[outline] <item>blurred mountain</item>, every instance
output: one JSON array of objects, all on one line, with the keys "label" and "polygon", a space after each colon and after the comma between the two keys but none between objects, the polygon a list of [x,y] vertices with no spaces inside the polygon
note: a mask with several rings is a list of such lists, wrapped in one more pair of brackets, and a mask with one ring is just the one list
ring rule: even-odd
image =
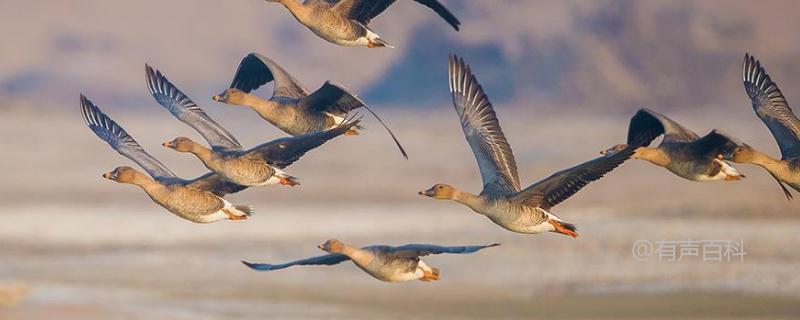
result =
[{"label": "blurred mountain", "polygon": [[[4,10],[0,11],[0,28],[6,31],[0,62],[0,96],[17,99],[74,104],[80,91],[119,107],[132,107],[151,102],[143,84],[143,66],[146,61],[165,72],[170,78],[197,100],[207,103],[209,97],[226,87],[241,57],[254,50],[274,58],[312,89],[329,79],[357,90],[368,102],[414,108],[447,102],[445,60],[449,53],[461,54],[470,62],[495,103],[535,104],[539,108],[556,108],[629,111],[643,105],[664,109],[694,108],[701,105],[747,104],[739,80],[741,58],[748,51],[760,57],[772,75],[785,89],[800,84],[800,69],[792,62],[800,51],[800,40],[792,34],[800,25],[793,17],[795,2],[791,1],[615,1],[446,1],[446,5],[463,21],[463,30],[456,33],[431,10],[412,1],[400,1],[372,22],[372,27],[398,49],[368,49],[340,47],[324,42],[303,27],[281,6],[260,1],[180,0],[38,1],[4,0]],[[784,90],[792,102],[793,90]]]}]

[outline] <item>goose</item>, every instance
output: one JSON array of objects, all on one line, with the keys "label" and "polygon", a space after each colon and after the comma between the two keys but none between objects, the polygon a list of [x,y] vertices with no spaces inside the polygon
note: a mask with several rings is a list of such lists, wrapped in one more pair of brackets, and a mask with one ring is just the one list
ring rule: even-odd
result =
[{"label": "goose", "polygon": [[[179,137],[163,143],[163,146],[179,152],[193,154],[210,170],[218,174],[228,181],[245,186],[261,186],[275,184],[294,186],[299,184],[298,179],[282,170],[296,161],[310,150],[320,146],[329,140],[345,133],[358,124],[359,120],[346,121],[330,129],[299,136],[282,138],[265,143],[245,151],[235,137],[212,119],[195,103],[170,82],[161,72],[146,65],[146,80],[148,88],[154,99],[178,119],[193,128],[204,137],[211,147],[210,149],[185,137]],[[278,149],[280,154],[275,154]]]},{"label": "goose", "polygon": [[449,59],[449,83],[455,109],[459,117],[463,131],[477,161],[483,183],[483,189],[478,196],[446,184],[436,184],[418,194],[440,200],[450,200],[458,202],[487,217],[496,224],[512,232],[534,234],[550,231],[578,238],[575,225],[564,221],[549,211],[558,204],[567,199],[591,182],[597,180],[621,164],[631,156],[637,146],[627,147],[616,153],[594,159],[574,167],[560,171],[526,188],[521,190],[516,164],[512,150],[503,133],[491,103],[468,66],[461,58],[451,55]]},{"label": "goose", "polygon": [[760,166],[767,170],[778,182],[787,198],[791,201],[793,197],[785,185],[787,185],[796,191],[800,193],[800,121],[789,106],[787,101],[775,82],[773,82],[758,60],[746,52],[743,65],[743,82],[745,90],[751,100],[753,108],[756,114],[768,128],[777,142],[782,155],[781,159],[776,159],[745,144],[735,147],[730,160],[737,163],[748,163]]},{"label": "goose", "polygon": [[[302,4],[295,0],[266,0],[272,2],[280,3],[287,8],[296,19],[318,36],[327,41],[338,45],[374,48],[381,47],[394,48],[368,27],[369,22],[391,6],[397,0],[341,0],[335,3],[328,0],[307,0]],[[437,0],[415,0],[415,1],[432,9],[438,14],[458,32],[461,23],[454,15]]]},{"label": "goose", "polygon": [[[738,172],[738,170],[723,160],[721,160],[723,155],[729,153],[739,143],[721,131],[713,130],[702,138],[695,133],[662,114],[648,109],[642,108],[631,119],[629,127],[629,140],[639,135],[651,135],[655,136],[664,135],[663,141],[656,147],[643,146],[637,149],[631,158],[645,160],[667,169],[678,176],[691,181],[736,181],[746,177]],[[600,153],[605,154],[610,154],[628,147],[628,144],[620,144]]]},{"label": "goose", "polygon": [[253,207],[244,205],[234,205],[222,198],[226,194],[238,192],[246,188],[226,181],[216,174],[209,173],[193,180],[180,179],[165,166],[145,151],[137,141],[112,119],[104,113],[85,96],[81,95],[81,111],[85,122],[93,132],[118,152],[136,163],[147,172],[148,176],[129,166],[121,166],[108,173],[102,174],[104,178],[120,183],[133,184],[143,189],[153,201],[172,213],[184,219],[197,223],[208,223],[224,220],[244,220],[253,213]]},{"label": "goose", "polygon": [[440,270],[429,266],[419,257],[435,254],[470,254],[489,247],[499,246],[499,243],[479,246],[442,246],[426,244],[410,244],[399,246],[376,245],[359,248],[345,244],[338,240],[332,239],[317,247],[329,254],[280,264],[265,264],[242,261],[250,269],[258,271],[270,271],[282,269],[298,265],[335,265],[345,261],[350,260],[361,269],[376,279],[387,282],[403,282],[417,280],[426,281],[435,281],[440,279]]},{"label": "goose", "polygon": [[[343,86],[327,81],[316,91],[311,93],[293,76],[272,60],[258,53],[252,53],[244,57],[237,69],[229,89],[213,97],[215,101],[231,105],[247,106],[252,109],[264,119],[286,133],[296,136],[329,129],[343,123],[348,113],[362,107],[372,114],[387,131],[405,159],[409,159],[406,152],[393,133],[377,114],[372,111],[360,98]],[[266,100],[250,93],[259,87],[274,81],[273,96]],[[362,127],[356,126],[347,132],[347,135],[358,135]]]}]

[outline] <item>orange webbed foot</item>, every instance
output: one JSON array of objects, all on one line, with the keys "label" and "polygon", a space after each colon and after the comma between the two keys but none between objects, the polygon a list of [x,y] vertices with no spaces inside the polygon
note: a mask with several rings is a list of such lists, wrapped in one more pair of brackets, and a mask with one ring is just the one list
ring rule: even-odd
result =
[{"label": "orange webbed foot", "polygon": [[555,230],[553,231],[559,233],[576,238],[579,236],[575,230],[574,231],[574,227],[568,227],[567,224],[551,219],[550,218],[547,222],[554,226]]},{"label": "orange webbed foot", "polygon": [[345,135],[352,136],[357,136],[361,134],[355,129],[352,128],[343,134]]},{"label": "orange webbed foot", "polygon": [[427,282],[434,281],[436,281],[440,279],[439,275],[431,272],[425,272],[422,278],[419,279],[419,280]]},{"label": "orange webbed foot", "polygon": [[293,187],[301,184],[297,181],[297,179],[293,177],[280,177],[279,179],[279,183],[282,185],[291,186]]},{"label": "orange webbed foot", "polygon": [[231,211],[224,209],[223,208],[223,212],[227,214],[229,219],[232,220],[246,220],[248,216],[244,215],[236,215],[231,212]]},{"label": "orange webbed foot", "polygon": [[735,175],[728,175],[723,179],[726,181],[738,181],[744,178],[746,177],[743,175],[733,176]]}]

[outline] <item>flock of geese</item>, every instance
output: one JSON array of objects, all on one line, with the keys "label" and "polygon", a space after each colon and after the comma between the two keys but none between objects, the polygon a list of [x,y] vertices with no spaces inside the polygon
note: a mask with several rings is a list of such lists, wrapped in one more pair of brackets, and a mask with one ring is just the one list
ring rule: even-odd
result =
[{"label": "flock of geese", "polygon": [[[181,218],[198,223],[248,219],[254,210],[251,206],[229,203],[223,196],[252,187],[275,185],[297,186],[300,179],[284,171],[308,152],[341,135],[361,134],[360,116],[352,116],[353,111],[362,108],[374,116],[386,129],[404,157],[409,157],[387,125],[355,94],[343,86],[329,81],[311,93],[293,76],[268,57],[253,52],[242,60],[228,89],[212,98],[218,102],[249,107],[265,120],[290,135],[245,149],[232,134],[216,122],[160,72],[146,64],[146,84],[152,97],[176,118],[199,133],[205,144],[183,137],[164,142],[163,146],[179,152],[193,154],[211,172],[191,180],[178,177],[151,155],[116,122],[85,96],[80,97],[81,112],[88,127],[115,150],[141,167],[147,174],[128,166],[120,166],[102,176],[108,180],[139,186],[153,201]],[[564,221],[550,211],[591,182],[599,179],[629,159],[642,159],[667,169],[679,177],[693,181],[735,181],[744,178],[731,163],[750,163],[763,167],[777,180],[787,198],[792,199],[790,188],[800,192],[800,121],[793,113],[778,87],[754,57],[745,54],[743,69],[744,86],[756,113],[771,131],[781,149],[782,159],[774,158],[717,130],[702,137],[660,113],[642,108],[631,119],[626,142],[601,152],[602,156],[553,174],[523,189],[519,180],[516,161],[487,95],[463,59],[451,54],[448,63],[450,95],[466,139],[476,159],[484,188],[476,195],[445,184],[437,184],[418,194],[436,199],[457,201],[509,231],[530,234],[553,232],[578,238],[576,226]],[[275,270],[297,265],[333,265],[349,260],[376,279],[392,282],[416,280],[431,281],[439,279],[440,271],[427,265],[419,257],[434,254],[467,254],[500,244],[477,246],[444,246],[421,244],[397,246],[376,245],[359,248],[332,238],[318,247],[328,254],[281,264],[243,263],[255,271]],[[336,44],[349,46],[386,47],[391,46],[367,26],[369,21],[387,9],[395,0],[308,0],[301,4],[295,0],[266,0],[283,4],[297,20],[323,39]],[[432,9],[458,31],[460,22],[437,0],[414,0]],[[256,88],[270,83],[274,86],[272,97],[265,99],[252,93]],[[663,135],[663,141],[656,147],[649,147],[653,140]]]}]

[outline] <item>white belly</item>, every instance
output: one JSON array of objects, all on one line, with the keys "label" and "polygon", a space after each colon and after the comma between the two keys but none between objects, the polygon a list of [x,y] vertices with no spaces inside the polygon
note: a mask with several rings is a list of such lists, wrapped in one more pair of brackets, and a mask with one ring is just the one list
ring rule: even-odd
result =
[{"label": "white belly", "polygon": [[326,115],[331,117],[334,121],[334,123],[336,126],[340,125],[345,122],[345,118],[341,116],[335,115],[331,113],[325,112]]}]

